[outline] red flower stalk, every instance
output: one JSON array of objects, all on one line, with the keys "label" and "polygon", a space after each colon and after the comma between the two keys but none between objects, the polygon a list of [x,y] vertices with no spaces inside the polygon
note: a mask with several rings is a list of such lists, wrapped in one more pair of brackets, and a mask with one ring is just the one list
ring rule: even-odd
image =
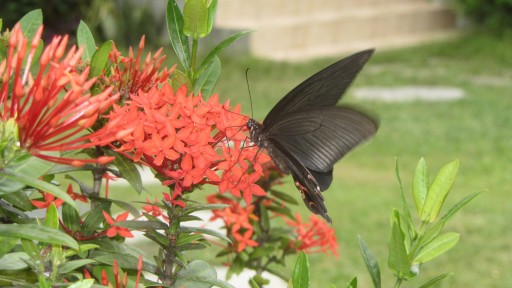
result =
[{"label": "red flower stalk", "polygon": [[116,226],[116,222],[127,220],[129,212],[125,212],[120,214],[116,217],[115,222],[112,218],[107,212],[103,211],[103,214],[107,222],[107,223],[112,226],[107,230],[106,235],[109,237],[115,237],[116,235],[120,235],[121,237],[128,238],[132,238],[134,237],[130,230],[128,228]]},{"label": "red flower stalk", "polygon": [[339,256],[338,251],[338,245],[334,230],[324,221],[315,215],[313,213],[310,217],[310,222],[303,222],[300,215],[296,213],[296,221],[286,221],[290,226],[295,227],[294,231],[297,235],[297,241],[292,245],[295,249],[309,253],[323,252],[327,254],[329,250],[337,257]]},{"label": "red flower stalk", "polygon": [[129,99],[131,94],[136,94],[140,91],[147,92],[153,87],[168,81],[170,75],[174,72],[176,65],[169,69],[165,68],[161,71],[159,71],[165,59],[165,55],[160,56],[163,50],[161,47],[152,57],[150,52],[142,62],[141,58],[145,42],[145,36],[143,36],[140,41],[137,53],[135,57],[131,46],[129,49],[129,56],[124,58],[114,45],[113,49],[109,56],[110,60],[113,64],[110,73],[102,75],[100,82],[104,85],[114,87],[115,92],[120,93],[124,99]]},{"label": "red flower stalk", "polygon": [[[175,92],[167,82],[160,85],[154,86],[148,91],[139,90],[137,94],[132,94],[123,106],[114,105],[105,127],[107,132],[106,137],[116,134],[119,141],[111,145],[117,150],[134,160],[150,166],[162,175],[169,179],[162,184],[174,186],[172,201],[184,191],[192,191],[195,185],[209,184],[218,185],[222,193],[228,191],[240,198],[242,192],[247,203],[251,202],[252,195],[265,195],[264,191],[255,183],[262,174],[261,164],[269,160],[268,156],[260,152],[256,158],[257,147],[248,147],[247,136],[243,134],[248,117],[239,114],[239,107],[231,111],[228,103],[223,104],[219,103],[217,94],[205,101],[202,97],[189,94],[185,85]],[[252,170],[248,163],[252,163]]]},{"label": "red flower stalk", "polygon": [[113,159],[109,157],[100,157],[96,159],[76,159],[59,156],[58,152],[68,151],[86,148],[103,144],[93,140],[94,134],[82,133],[95,123],[97,118],[113,104],[119,96],[111,95],[112,89],[107,89],[101,93],[93,96],[88,91],[96,79],[88,79],[89,68],[81,71],[77,68],[80,63],[80,59],[83,49],[77,49],[74,45],[66,54],[67,36],[56,36],[42,52],[36,74],[32,76],[30,67],[42,34],[42,25],[38,30],[30,45],[17,23],[11,33],[7,58],[0,65],[0,118],[2,122],[14,118],[18,128],[19,145],[33,155],[49,161],[76,166],[80,166],[86,163],[105,163]]}]

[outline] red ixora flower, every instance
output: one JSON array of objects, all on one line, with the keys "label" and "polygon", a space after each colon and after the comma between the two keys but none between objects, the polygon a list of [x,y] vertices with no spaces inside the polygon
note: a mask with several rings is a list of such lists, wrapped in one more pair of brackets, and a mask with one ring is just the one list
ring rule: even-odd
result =
[{"label": "red ixora flower", "polygon": [[296,221],[286,221],[290,226],[295,227],[294,230],[297,236],[297,241],[292,245],[295,249],[309,253],[323,252],[327,254],[329,250],[337,257],[339,256],[338,251],[338,243],[337,243],[334,229],[328,226],[326,222],[312,213],[308,222],[303,222],[300,215],[296,213]]},{"label": "red ixora flower", "polygon": [[92,141],[94,134],[83,133],[95,123],[99,115],[112,106],[119,95],[112,95],[112,88],[106,89],[101,93],[93,96],[88,91],[94,83],[95,79],[88,79],[89,67],[81,71],[78,67],[83,49],[78,49],[74,46],[66,52],[68,36],[55,36],[40,55],[38,69],[30,69],[33,60],[39,43],[43,28],[39,27],[35,36],[30,43],[17,24],[10,33],[9,46],[7,57],[0,65],[0,121],[15,120],[18,129],[19,145],[34,156],[57,163],[80,166],[86,163],[105,163],[113,159],[109,157],[100,157],[96,159],[74,159],[60,156],[59,152],[81,149],[102,144]]},{"label": "red ixora flower", "polygon": [[[140,90],[135,94],[130,94],[130,99],[125,101],[124,106],[116,105],[107,117],[108,121],[105,125],[105,139],[115,134],[118,141],[111,146],[133,160],[149,166],[168,179],[162,183],[174,187],[172,201],[184,191],[192,191],[196,185],[208,184],[217,185],[221,193],[229,192],[238,197],[244,197],[246,203],[251,203],[252,195],[265,195],[265,191],[255,184],[262,174],[261,164],[271,159],[266,155],[258,152],[257,147],[251,147],[245,134],[247,117],[239,113],[240,106],[232,110],[228,102],[220,104],[217,94],[206,100],[187,91],[187,87],[183,86],[175,92],[168,82],[150,87],[148,91]],[[102,137],[98,142],[104,142]]]},{"label": "red ixora flower", "polygon": [[116,226],[116,222],[123,221],[127,219],[129,214],[129,212],[125,212],[120,214],[116,217],[115,222],[112,218],[107,212],[103,211],[103,214],[107,222],[107,223],[112,226],[107,230],[106,235],[109,237],[116,237],[114,236],[119,235],[122,237],[126,238],[130,238],[134,237],[130,230],[128,228]]},{"label": "red ixora flower", "polygon": [[42,194],[44,201],[36,200],[31,200],[31,203],[36,207],[40,209],[43,209],[49,207],[52,203],[57,207],[61,206],[64,202],[64,200],[57,198],[52,194],[46,192],[40,191],[38,191]]}]

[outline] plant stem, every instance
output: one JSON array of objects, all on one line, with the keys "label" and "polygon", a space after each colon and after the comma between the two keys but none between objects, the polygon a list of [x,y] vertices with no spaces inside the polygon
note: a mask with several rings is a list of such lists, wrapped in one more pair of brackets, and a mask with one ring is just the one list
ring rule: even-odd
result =
[{"label": "plant stem", "polygon": [[402,278],[397,278],[397,280],[394,286],[396,288],[400,287],[403,280]]},{"label": "plant stem", "polygon": [[194,85],[195,87],[196,77],[195,72],[197,55],[198,45],[198,39],[193,39],[192,42],[191,64],[191,67],[189,67],[190,79],[193,87]]}]

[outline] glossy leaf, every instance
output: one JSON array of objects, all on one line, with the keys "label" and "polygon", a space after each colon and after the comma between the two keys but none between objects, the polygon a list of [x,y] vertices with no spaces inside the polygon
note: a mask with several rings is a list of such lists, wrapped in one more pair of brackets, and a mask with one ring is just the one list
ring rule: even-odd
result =
[{"label": "glossy leaf", "polygon": [[405,225],[408,227],[403,227],[404,229],[403,230],[408,232],[408,233],[410,237],[408,238],[415,238],[417,233],[414,227],[414,225],[410,210],[406,200],[400,175],[399,170],[398,164],[398,160],[396,158],[395,160],[395,173],[397,180],[399,184],[401,195],[400,195],[402,207],[403,215],[403,222],[405,223],[400,223],[401,225]]},{"label": "glossy leaf", "polygon": [[219,78],[221,70],[221,61],[216,56],[211,64],[211,65],[206,68],[199,76],[198,80],[196,82],[194,90],[194,95],[198,95],[200,91],[204,98],[208,98],[211,96]]},{"label": "glossy leaf", "polygon": [[93,287],[93,286],[95,283],[95,279],[82,279],[66,287],[69,288],[88,288]]},{"label": "glossy leaf", "polygon": [[62,206],[62,220],[64,225],[71,231],[76,231],[80,230],[81,223],[79,222],[81,221],[80,216],[77,211],[77,210],[73,209],[69,204],[65,203]]},{"label": "glossy leaf", "polygon": [[[358,236],[360,249],[362,256],[372,280],[374,288],[381,288],[381,279],[380,270],[378,262],[376,258],[369,248],[364,240],[361,236]],[[347,286],[350,287],[357,287],[357,280],[355,277],[355,286]]]},{"label": "glossy leaf", "polygon": [[208,14],[207,29],[207,33],[208,35],[211,31],[212,30],[215,17],[215,15],[217,8],[218,0],[212,0],[208,7]]},{"label": "glossy leaf", "polygon": [[116,226],[128,228],[131,230],[163,230],[169,228],[167,227],[169,226],[162,222],[152,221],[144,221],[128,220],[124,220],[126,221],[122,221],[116,222]]},{"label": "glossy leaf", "polygon": [[358,286],[357,281],[357,277],[355,277],[347,284],[347,288],[356,288],[358,287],[357,284]]},{"label": "glossy leaf", "polygon": [[428,244],[426,245],[418,252],[413,261],[413,263],[424,263],[433,259],[444,253],[456,245],[460,238],[460,234],[453,232],[446,232],[448,233],[441,234]]},{"label": "glossy leaf", "polygon": [[388,266],[393,272],[396,276],[403,279],[408,277],[410,273],[408,259],[406,249],[404,242],[404,236],[397,222],[393,222],[392,227],[392,231],[389,252]]},{"label": "glossy leaf", "polygon": [[11,224],[0,224],[0,235],[8,237],[14,237],[38,241],[51,244],[59,244],[67,246],[74,249],[78,249],[78,243],[70,236],[65,233],[55,229],[49,227],[32,224],[15,225]]},{"label": "glossy leaf", "polygon": [[432,183],[428,191],[423,208],[421,213],[421,217],[422,221],[432,222],[436,219],[443,204],[455,180],[458,170],[459,164],[459,160],[456,160],[443,166],[437,174]]},{"label": "glossy leaf", "polygon": [[190,50],[189,45],[188,38],[183,32],[184,25],[184,21],[183,16],[175,0],[169,0],[167,6],[166,19],[168,31],[171,43],[178,58],[185,69],[190,69]]},{"label": "glossy leaf", "polygon": [[69,273],[76,269],[84,266],[89,264],[96,263],[96,261],[91,259],[80,259],[76,260],[72,260],[65,262],[60,265],[59,266],[59,272],[62,273]]},{"label": "glossy leaf", "polygon": [[58,230],[59,226],[59,218],[57,209],[54,203],[51,203],[46,212],[45,226],[48,227]]},{"label": "glossy leaf", "polygon": [[418,163],[413,178],[412,188],[413,196],[418,213],[421,212],[424,205],[428,190],[429,184],[429,178],[428,171],[425,159],[421,158]]},{"label": "glossy leaf", "polygon": [[292,278],[293,288],[309,288],[310,286],[310,279],[309,264],[307,256],[305,252],[301,251],[296,261],[294,270]]},{"label": "glossy leaf", "polygon": [[96,46],[94,38],[89,28],[85,22],[81,21],[77,29],[77,41],[78,47],[84,47],[84,50],[82,56],[82,60],[88,62],[91,60],[93,55],[96,51]]},{"label": "glossy leaf", "polygon": [[201,64],[199,69],[198,72],[199,75],[209,67],[214,60],[217,55],[223,50],[236,40],[245,35],[251,32],[249,31],[243,31],[236,33],[225,39],[214,48],[206,57]]},{"label": "glossy leaf", "polygon": [[192,243],[192,242],[200,240],[204,240],[203,236],[199,234],[195,234],[181,233],[178,238],[176,244],[178,247],[182,246],[186,244]]},{"label": "glossy leaf", "polygon": [[141,214],[140,213],[139,210],[129,203],[124,201],[112,199],[103,199],[102,197],[102,200],[109,202],[111,202],[124,210],[129,212],[132,216],[137,217]]},{"label": "glossy leaf", "polygon": [[19,22],[24,35],[31,41],[35,35],[39,27],[42,25],[43,21],[43,16],[42,11],[41,9],[37,9],[30,12],[29,12],[22,17]]},{"label": "glossy leaf", "polygon": [[9,178],[9,174],[21,175],[32,178],[37,179],[49,171],[53,164],[51,162],[45,161],[37,157],[31,157],[18,161],[13,165],[4,168],[0,177],[0,195],[4,195],[10,193],[18,191],[26,185],[23,181],[10,177]]},{"label": "glossy leaf", "polygon": [[102,74],[106,67],[109,55],[112,50],[113,46],[113,41],[110,40],[105,42],[96,50],[92,56],[91,60],[89,76],[89,80],[91,78],[100,76]]},{"label": "glossy leaf", "polygon": [[132,186],[139,195],[142,191],[143,186],[142,183],[141,175],[134,162],[119,154],[116,154],[113,164],[117,167],[121,173],[123,178]]},{"label": "glossy leaf", "polygon": [[84,220],[82,224],[82,230],[88,235],[100,227],[100,225],[105,219],[103,215],[102,211],[110,211],[111,203],[109,202],[102,202],[97,206],[90,211],[89,214]]},{"label": "glossy leaf", "polygon": [[423,246],[428,244],[429,243],[438,236],[444,226],[445,222],[443,221],[439,221],[432,225],[431,225],[427,228],[425,230],[422,235],[419,239],[418,242],[417,247],[421,248]]},{"label": "glossy leaf", "polygon": [[192,84],[190,80],[183,72],[179,70],[175,70],[175,71],[173,74],[171,85],[176,92],[180,87],[184,85],[186,86],[188,91],[191,91],[193,87],[192,88]]},{"label": "glossy leaf", "polygon": [[441,220],[446,222],[448,220],[455,214],[463,207],[473,200],[474,198],[480,194],[480,192],[475,192],[465,197],[453,206],[446,214],[442,216]]},{"label": "glossy leaf", "polygon": [[260,288],[259,285],[255,282],[253,278],[249,279],[249,284],[250,288]]},{"label": "glossy leaf", "polygon": [[12,204],[13,206],[18,208],[24,211],[29,211],[33,209],[33,207],[28,196],[27,196],[26,192],[22,190],[19,190],[15,192],[2,195],[2,199]]},{"label": "glossy leaf", "polygon": [[187,0],[184,5],[183,12],[184,23],[183,32],[186,35],[191,37],[195,39],[201,38],[206,36],[208,31],[208,9],[206,5],[204,0]]},{"label": "glossy leaf", "polygon": [[437,284],[442,280],[448,276],[452,274],[450,273],[445,273],[440,275],[439,275],[431,279],[419,287],[420,288],[426,288],[431,287],[436,284]]},{"label": "glossy leaf", "polygon": [[17,244],[19,239],[14,237],[8,237],[0,236],[0,244],[1,242],[0,249],[0,257],[4,256],[6,254],[12,250]]},{"label": "glossy leaf", "polygon": [[14,253],[10,253],[3,255],[0,259],[0,271],[3,270],[20,270],[25,269],[29,267],[26,261],[27,261],[31,258],[30,257],[27,253],[23,252],[12,252]]},{"label": "glossy leaf", "polygon": [[61,190],[56,186],[44,181],[12,171],[4,170],[3,176],[19,182],[28,186],[31,186],[37,189],[44,191],[53,195],[58,198],[63,200],[74,208],[76,209],[76,205],[74,201],[68,194]]},{"label": "glossy leaf", "polygon": [[231,240],[224,234],[211,229],[196,227],[190,227],[182,226],[181,225],[180,230],[185,233],[190,233],[194,232],[198,233],[205,234],[216,237],[225,241],[229,243],[231,243]]},{"label": "glossy leaf", "polygon": [[190,262],[186,269],[181,269],[177,274],[177,278],[175,283],[175,287],[200,288],[207,288],[212,287],[213,284],[221,288],[235,288],[232,285],[224,281],[217,279],[217,275],[215,269],[206,262],[201,260],[195,260]]}]

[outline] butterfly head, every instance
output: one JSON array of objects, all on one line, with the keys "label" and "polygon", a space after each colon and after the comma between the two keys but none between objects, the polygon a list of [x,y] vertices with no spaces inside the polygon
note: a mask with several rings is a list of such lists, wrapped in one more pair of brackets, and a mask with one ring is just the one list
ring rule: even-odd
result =
[{"label": "butterfly head", "polygon": [[262,144],[262,130],[263,126],[255,120],[253,119],[249,119],[246,125],[250,132],[250,140],[254,143],[259,146]]}]

